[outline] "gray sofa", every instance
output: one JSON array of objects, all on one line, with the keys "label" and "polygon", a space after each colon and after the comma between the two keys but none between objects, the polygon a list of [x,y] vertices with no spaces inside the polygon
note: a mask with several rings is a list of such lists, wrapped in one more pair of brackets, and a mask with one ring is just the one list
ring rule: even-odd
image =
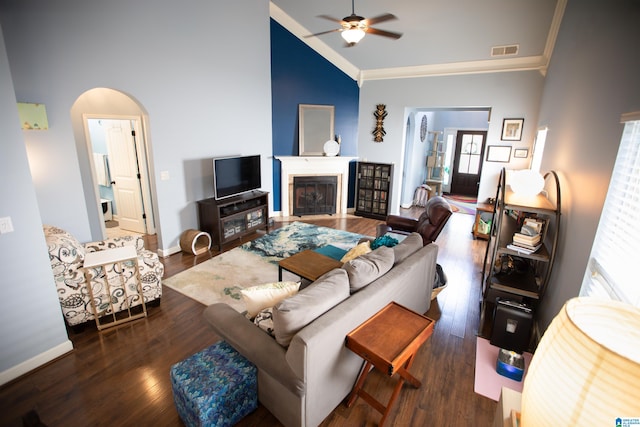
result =
[{"label": "gray sofa", "polygon": [[[330,309],[297,332],[293,337],[288,347],[283,347],[271,336],[256,326],[242,314],[225,304],[214,304],[205,309],[204,316],[218,335],[258,367],[258,387],[259,401],[286,426],[317,426],[349,395],[364,361],[345,347],[344,343],[346,335],[390,302],[394,301],[419,313],[424,313],[430,308],[432,288],[436,271],[437,246],[433,243],[423,247],[420,236],[416,234],[405,240],[419,243],[410,248],[397,246],[393,267],[387,272]],[[309,288],[323,279],[319,277]]]}]

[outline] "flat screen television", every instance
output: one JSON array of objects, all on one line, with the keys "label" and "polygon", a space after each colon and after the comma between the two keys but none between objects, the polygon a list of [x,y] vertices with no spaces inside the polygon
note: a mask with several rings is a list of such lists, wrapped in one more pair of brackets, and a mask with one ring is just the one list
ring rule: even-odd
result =
[{"label": "flat screen television", "polygon": [[236,195],[261,188],[261,171],[260,166],[261,162],[260,155],[252,155],[250,156],[240,156],[217,158],[213,158],[214,192],[214,198],[220,199]]}]

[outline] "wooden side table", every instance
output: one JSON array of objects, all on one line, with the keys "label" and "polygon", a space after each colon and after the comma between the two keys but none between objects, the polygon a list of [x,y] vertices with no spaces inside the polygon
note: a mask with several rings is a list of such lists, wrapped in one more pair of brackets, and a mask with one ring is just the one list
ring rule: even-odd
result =
[{"label": "wooden side table", "polygon": [[[366,363],[350,395],[347,406],[351,407],[359,396],[384,416],[380,419],[379,426],[383,425],[405,381],[418,389],[422,383],[408,372],[413,362],[416,353],[433,332],[435,321],[419,314],[394,302],[392,302],[346,336],[346,347],[363,358]],[[397,373],[400,376],[386,407],[361,388],[372,366],[390,377]]]},{"label": "wooden side table", "polygon": [[494,213],[494,205],[486,203],[478,203],[476,206],[476,211],[474,223],[472,232],[474,239],[477,238],[488,239],[488,233],[483,233],[479,231],[479,227],[480,223],[481,215],[484,212],[490,213]]},{"label": "wooden side table", "polygon": [[[88,290],[98,330],[115,326],[119,324],[147,316],[147,313],[140,279],[137,252],[134,246],[125,246],[99,251],[86,253],[83,266]],[[132,313],[130,303],[130,296],[126,286],[126,278],[122,275],[119,276],[119,283],[109,284],[107,266],[115,264],[120,264],[121,270],[124,268],[122,264],[128,261],[132,262],[135,269],[136,290],[137,296],[141,300],[142,312],[137,314]],[[107,299],[109,302],[109,309],[105,310],[101,313],[96,305],[96,298],[91,281],[90,269],[104,269],[105,273],[104,282],[105,290],[103,293],[107,295]],[[117,318],[111,291],[112,286],[122,289],[127,317],[123,317]],[[113,321],[108,323],[101,323],[99,315],[105,312],[110,312]]]},{"label": "wooden side table", "polygon": [[324,274],[336,268],[339,268],[344,264],[339,261],[309,249],[302,251],[280,261],[279,264],[279,281],[282,281],[282,271],[286,270],[310,281],[314,281]]}]

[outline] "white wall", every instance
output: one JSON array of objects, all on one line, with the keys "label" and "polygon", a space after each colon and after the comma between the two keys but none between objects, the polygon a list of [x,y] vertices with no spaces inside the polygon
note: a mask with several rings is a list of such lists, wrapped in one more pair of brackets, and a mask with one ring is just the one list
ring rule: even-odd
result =
[{"label": "white wall", "polygon": [[[157,215],[162,232],[158,246],[167,250],[177,245],[181,232],[197,226],[196,200],[202,196],[188,189],[212,186],[202,165],[205,158],[230,154],[262,154],[263,189],[271,191],[271,100],[268,2],[240,0],[234,2],[114,0],[108,2],[12,0],[0,2],[0,24],[4,41],[0,49],[0,136],[3,151],[0,157],[0,216],[12,216],[16,232],[0,236],[0,284],[4,297],[0,306],[0,383],[71,349],[58,303],[41,226],[44,222],[64,227],[82,241],[100,238],[90,224],[100,217],[95,201],[85,194],[87,159],[77,148],[85,144],[76,137],[71,109],[80,95],[94,88],[111,88],[130,95],[148,115],[149,134],[155,168],[152,178],[156,189]],[[20,132],[15,101],[45,103],[50,130]],[[159,181],[160,171],[169,171],[171,180]],[[242,16],[244,32],[237,32],[237,16]],[[94,99],[96,105],[110,99]],[[113,108],[105,104],[99,109]]]},{"label": "white wall", "polygon": [[[547,125],[549,129],[541,171],[556,170],[561,175],[562,203],[562,229],[558,254],[547,292],[541,307],[541,326],[545,329],[567,299],[577,296],[579,291],[609,183],[623,128],[620,118],[623,113],[640,110],[640,51],[637,44],[640,39],[640,2],[621,0],[607,2],[606,7],[599,0],[569,0],[546,79],[540,115],[540,125]],[[637,281],[636,266],[629,265],[628,279]]]},{"label": "white wall", "polygon": [[400,179],[404,179],[404,183],[401,183],[402,187],[402,194],[400,204],[404,207],[410,207],[414,198],[415,189],[423,183],[426,173],[426,159],[427,149],[430,143],[430,133],[426,135],[424,141],[420,141],[420,134],[422,118],[426,116],[428,129],[433,131],[433,113],[417,112],[410,112],[408,116],[404,162],[404,169],[400,174]]},{"label": "white wall", "polygon": [[21,131],[8,61],[3,37],[0,32],[0,136],[2,151],[0,158],[0,171],[4,179],[0,179],[0,217],[11,217],[15,232],[0,235],[0,290],[2,294],[0,301],[0,384],[4,384],[35,367],[71,350],[72,346],[67,336],[59,306],[41,223],[36,194],[29,169],[23,135],[47,131]]},{"label": "white wall", "polygon": [[[405,112],[415,108],[432,109],[485,106],[492,107],[491,122],[488,129],[487,144],[514,145],[500,140],[502,121],[504,117],[521,117],[525,119],[523,138],[517,145],[531,144],[535,135],[535,128],[532,124],[537,122],[544,77],[536,71],[529,71],[442,77],[434,77],[394,80],[366,81],[361,88],[360,97],[360,111],[358,137],[359,157],[373,162],[395,163],[391,211],[396,212],[400,204],[401,179],[403,156],[403,145],[406,119]],[[478,199],[493,197],[501,168],[510,166],[509,164],[484,162]],[[378,104],[385,104],[388,114],[384,122],[386,134],[382,143],[374,142],[371,133],[374,126],[373,112]]]},{"label": "white wall", "polygon": [[[82,241],[97,238],[95,222],[99,216],[95,202],[81,184],[86,178],[86,160],[83,154],[78,155],[70,111],[78,97],[90,89],[101,87],[114,89],[130,95],[148,115],[149,139],[154,166],[152,179],[155,185],[160,248],[166,250],[176,246],[183,230],[197,227],[196,197],[203,196],[189,192],[195,183],[205,189],[211,173],[201,168],[203,159],[232,154],[262,154],[263,189],[271,192],[271,123],[269,17],[268,2],[245,0],[230,2],[207,2],[196,0],[173,2],[112,0],[108,2],[87,2],[79,0],[55,0],[43,3],[35,0],[3,2],[0,6],[1,17],[17,100],[45,103],[51,130],[35,136],[27,135],[27,146],[37,159],[31,164],[43,221],[65,227]],[[242,16],[243,32],[237,31],[237,16]],[[160,173],[168,172],[170,180],[160,181]]]}]

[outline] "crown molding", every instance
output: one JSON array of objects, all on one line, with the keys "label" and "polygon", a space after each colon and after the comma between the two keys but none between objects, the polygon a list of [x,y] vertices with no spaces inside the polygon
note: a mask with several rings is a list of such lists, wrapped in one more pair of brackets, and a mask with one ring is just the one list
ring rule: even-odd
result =
[{"label": "crown molding", "polygon": [[546,65],[545,63],[544,69],[541,70],[542,74],[546,76],[546,72],[553,53],[554,48],[567,3],[567,0],[558,0],[552,21],[550,26],[548,35],[543,55],[544,55]]},{"label": "crown molding", "polygon": [[401,67],[381,69],[361,70],[361,82],[374,80],[426,77],[489,73],[520,71],[537,70],[543,70],[546,66],[546,62],[544,56],[527,57],[463,62]]},{"label": "crown molding", "polygon": [[273,19],[326,59],[354,80],[359,80],[360,70],[338,53],[316,37],[304,37],[312,33],[301,25],[272,2],[270,2],[270,16]]},{"label": "crown molding", "polygon": [[392,68],[361,70],[316,37],[304,37],[312,33],[270,1],[270,14],[273,19],[330,62],[350,77],[358,82],[360,87],[368,80],[397,79],[457,75],[506,72],[536,70],[545,76],[553,51],[566,6],[568,0],[558,0],[549,31],[543,54],[538,56],[496,59],[464,62],[435,64]]}]

